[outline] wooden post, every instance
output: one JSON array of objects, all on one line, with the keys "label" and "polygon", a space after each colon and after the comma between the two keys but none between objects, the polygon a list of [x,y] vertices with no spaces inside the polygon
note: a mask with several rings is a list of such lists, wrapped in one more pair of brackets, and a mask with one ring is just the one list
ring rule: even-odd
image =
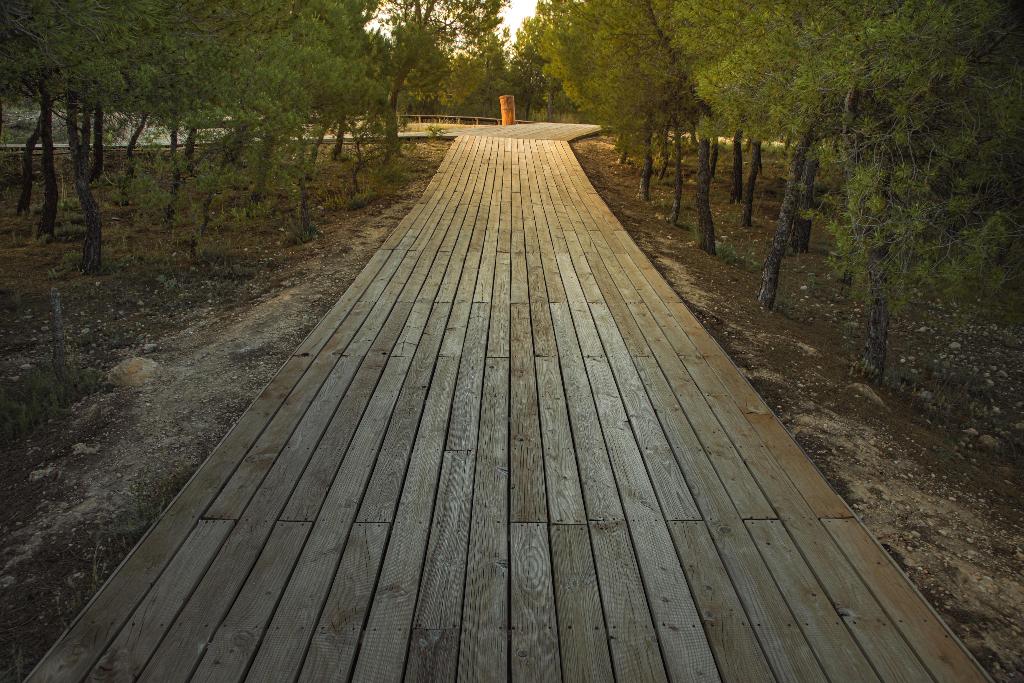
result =
[{"label": "wooden post", "polygon": [[52,343],[52,361],[54,373],[62,385],[66,380],[65,341],[61,308],[60,294],[56,288],[51,288],[50,292]]},{"label": "wooden post", "polygon": [[514,125],[516,121],[514,96],[510,95],[504,95],[499,97],[501,114],[501,125],[505,126],[510,125]]}]

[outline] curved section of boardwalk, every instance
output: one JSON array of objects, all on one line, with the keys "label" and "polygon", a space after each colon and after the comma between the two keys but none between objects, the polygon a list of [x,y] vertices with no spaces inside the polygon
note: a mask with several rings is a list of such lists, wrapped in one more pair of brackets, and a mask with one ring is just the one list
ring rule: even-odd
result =
[{"label": "curved section of boardwalk", "polygon": [[[499,137],[498,129],[457,139],[423,197],[323,320],[293,355],[149,533],[34,672],[34,680],[335,680],[714,681],[957,681],[984,680],[981,671],[829,486],[600,200],[564,141]],[[561,129],[522,125],[538,138]]]}]

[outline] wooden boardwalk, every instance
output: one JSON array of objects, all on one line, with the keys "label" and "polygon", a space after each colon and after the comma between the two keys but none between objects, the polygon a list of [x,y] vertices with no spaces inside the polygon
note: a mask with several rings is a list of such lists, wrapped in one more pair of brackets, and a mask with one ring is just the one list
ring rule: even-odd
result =
[{"label": "wooden boardwalk", "polygon": [[526,681],[977,681],[985,675],[820,475],[759,397],[629,237],[587,180],[567,141],[545,140],[546,125],[525,126],[537,139],[473,135],[456,140],[421,200],[269,384],[170,507],[33,673],[32,680],[273,681],[521,680]]}]

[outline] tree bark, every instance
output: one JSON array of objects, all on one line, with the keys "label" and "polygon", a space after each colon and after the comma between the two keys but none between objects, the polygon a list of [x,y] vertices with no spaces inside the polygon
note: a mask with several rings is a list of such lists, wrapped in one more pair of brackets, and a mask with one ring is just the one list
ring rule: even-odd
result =
[{"label": "tree bark", "polygon": [[698,216],[698,241],[701,249],[712,255],[716,255],[714,224],[710,204],[710,187],[712,175],[711,164],[711,146],[709,138],[701,138],[698,147],[698,178],[696,194],[696,205]]},{"label": "tree bark", "polygon": [[40,85],[40,135],[42,146],[42,167],[44,196],[40,220],[37,230],[37,235],[53,237],[54,233],[57,212],[58,194],[52,126],[53,112],[53,100],[46,85]]},{"label": "tree bark", "polygon": [[343,120],[337,123],[336,130],[336,138],[331,153],[331,159],[337,161],[342,153],[344,146],[344,136],[346,125],[345,121]]},{"label": "tree bark", "polygon": [[771,311],[775,302],[782,260],[784,256],[790,228],[797,205],[800,181],[807,153],[812,141],[812,134],[809,130],[801,138],[797,146],[792,160],[790,173],[779,215],[775,233],[763,266],[761,285],[758,295],[758,301],[763,308]]},{"label": "tree bark", "polygon": [[863,357],[864,370],[873,378],[881,378],[884,373],[886,360],[889,313],[886,291],[887,278],[884,268],[886,249],[883,245],[869,249],[867,269],[871,302],[868,321],[867,336]]},{"label": "tree bark", "polygon": [[791,246],[796,253],[808,253],[813,219],[800,215],[812,209],[815,203],[814,188],[816,176],[819,166],[818,158],[812,157],[806,160],[802,175],[802,188],[800,197],[799,212],[794,218],[793,232]]},{"label": "tree bark", "polygon": [[546,118],[547,122],[553,122],[553,108],[554,92],[553,88],[549,88],[546,106],[547,104]]},{"label": "tree bark", "polygon": [[101,177],[104,171],[104,116],[102,106],[97,106],[93,113],[93,162],[89,180],[94,181]]},{"label": "tree bark", "polygon": [[716,136],[714,144],[711,149],[710,154],[710,178],[713,180],[716,176],[718,159],[719,157],[720,146]]},{"label": "tree bark", "polygon": [[638,198],[644,201],[650,201],[650,185],[653,172],[653,161],[652,136],[648,133],[645,138],[643,162],[638,193]]},{"label": "tree bark", "polygon": [[138,142],[147,125],[148,119],[148,113],[143,113],[139,122],[134,129],[129,139],[126,149],[126,160],[127,164],[126,175],[131,178],[134,174],[134,153]]},{"label": "tree bark", "polygon": [[92,193],[89,178],[89,145],[88,130],[89,112],[84,112],[81,116],[81,127],[79,127],[79,102],[76,93],[69,93],[67,105],[67,127],[70,151],[73,159],[75,185],[86,226],[83,248],[82,271],[88,274],[95,274],[100,272],[102,265],[102,228],[99,207]]},{"label": "tree bark", "polygon": [[670,224],[677,225],[681,211],[682,192],[683,188],[682,159],[682,132],[680,128],[676,127],[673,147],[674,167],[674,187],[672,208],[669,219]]},{"label": "tree bark", "polygon": [[[165,208],[164,222],[167,227],[172,226],[176,212],[176,205],[183,181],[183,172],[176,159],[177,129],[172,133],[172,159],[174,159],[174,168],[170,190],[170,197]],[[197,128],[189,128],[186,137],[183,154],[185,166],[185,170],[191,173],[193,165]]]},{"label": "tree bark", "polygon": [[660,139],[660,148],[659,153],[661,166],[658,175],[659,181],[664,179],[672,156],[669,153],[669,141],[670,127],[666,126]]},{"label": "tree bark", "polygon": [[741,201],[743,196],[743,155],[742,144],[743,136],[742,131],[737,131],[734,136],[733,141],[733,158],[732,181],[732,189],[730,199],[730,203],[737,203]]},{"label": "tree bark", "polygon": [[20,215],[29,211],[31,202],[31,197],[33,182],[33,158],[34,152],[40,133],[40,121],[37,121],[35,128],[26,141],[23,153],[22,162],[22,167],[21,190],[16,209],[16,214]]},{"label": "tree bark", "polygon": [[752,209],[755,187],[761,165],[762,144],[760,140],[753,140],[751,144],[751,152],[750,167],[747,181],[744,189],[741,226],[745,227],[752,227]]}]

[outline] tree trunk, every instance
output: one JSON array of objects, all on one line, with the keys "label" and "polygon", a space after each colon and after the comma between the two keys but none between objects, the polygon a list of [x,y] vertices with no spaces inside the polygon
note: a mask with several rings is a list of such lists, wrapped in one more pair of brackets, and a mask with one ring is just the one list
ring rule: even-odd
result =
[{"label": "tree trunk", "polygon": [[336,130],[336,138],[331,153],[331,159],[337,161],[343,152],[344,144],[344,135],[346,127],[346,122],[342,120],[337,123]]},{"label": "tree trunk", "polygon": [[714,224],[710,204],[710,188],[712,173],[710,162],[711,152],[710,139],[701,137],[698,148],[698,178],[696,196],[696,205],[698,216],[698,240],[700,248],[712,255],[716,255]]},{"label": "tree trunk", "polygon": [[761,286],[757,298],[763,308],[771,311],[775,302],[781,265],[789,235],[790,228],[797,205],[799,186],[806,156],[812,141],[812,134],[809,130],[801,138],[796,148],[791,165],[791,169],[777,223],[777,227],[763,266]]},{"label": "tree trunk", "polygon": [[395,85],[389,95],[389,99],[385,114],[385,161],[400,153],[400,145],[398,119],[398,105],[400,88]]},{"label": "tree trunk", "polygon": [[127,164],[126,175],[131,178],[134,174],[134,154],[138,141],[145,129],[148,121],[148,114],[144,113],[141,117],[139,122],[133,131],[129,139],[125,154]]},{"label": "tree trunk", "polygon": [[37,231],[38,235],[52,237],[54,234],[58,200],[58,188],[54,155],[54,150],[52,126],[53,112],[53,100],[46,85],[40,85],[40,135],[42,146],[42,165],[44,197],[40,221]]},{"label": "tree trunk", "polygon": [[753,140],[751,144],[751,154],[750,167],[747,181],[744,189],[741,226],[746,227],[752,227],[752,208],[756,181],[760,170],[761,162],[762,144],[760,140]]},{"label": "tree trunk", "polygon": [[[172,227],[176,212],[176,205],[183,181],[183,172],[176,159],[174,159],[174,168],[168,203],[165,209],[164,220],[165,226]],[[189,128],[186,137],[183,154],[185,169],[188,173],[192,174],[197,128]],[[176,128],[172,139],[172,158],[176,157],[177,131]]]},{"label": "tree trunk", "polygon": [[22,169],[21,190],[16,209],[16,214],[20,215],[29,211],[31,202],[31,197],[33,182],[33,160],[34,150],[40,134],[40,121],[37,121],[35,128],[26,141],[23,153],[22,164]]},{"label": "tree trunk", "polygon": [[660,139],[660,148],[659,153],[661,166],[658,175],[659,181],[664,179],[671,159],[669,152],[669,140],[670,128],[666,126]]},{"label": "tree trunk", "polygon": [[679,217],[681,212],[681,205],[683,185],[682,162],[682,134],[681,129],[677,127],[674,131],[675,135],[673,147],[674,167],[674,186],[673,201],[669,221],[673,226],[678,224]]},{"label": "tree trunk", "polygon": [[871,301],[868,322],[867,337],[863,357],[864,370],[874,378],[881,378],[884,374],[887,350],[887,339],[889,319],[889,312],[886,293],[886,274],[883,266],[887,251],[883,245],[869,249],[867,268]]},{"label": "tree trunk", "polygon": [[300,177],[300,228],[303,238],[312,237],[315,231],[310,214],[308,198],[308,182],[313,179],[319,149],[322,144],[327,131],[325,126],[313,144],[308,164]]},{"label": "tree trunk", "polygon": [[742,131],[737,131],[734,136],[733,141],[733,158],[732,181],[732,189],[730,199],[730,203],[737,203],[741,201],[743,196],[743,157],[742,142],[743,136]]},{"label": "tree trunk", "polygon": [[93,113],[93,162],[89,180],[94,181],[101,177],[104,171],[104,118],[102,106],[97,106]]},{"label": "tree trunk", "polygon": [[102,229],[99,208],[91,190],[89,179],[89,145],[88,130],[89,112],[84,112],[81,116],[81,128],[79,128],[79,103],[76,93],[69,93],[67,105],[67,127],[70,151],[73,159],[75,185],[86,226],[83,248],[82,271],[89,274],[99,273],[102,266]]},{"label": "tree trunk", "polygon": [[254,188],[250,195],[250,201],[253,203],[259,203],[263,201],[266,191],[270,166],[270,158],[273,153],[276,142],[271,136],[267,135],[261,140],[258,157],[256,164]]},{"label": "tree trunk", "polygon": [[553,122],[553,108],[554,92],[553,88],[549,88],[547,99],[547,107],[546,118],[547,122]]},{"label": "tree trunk", "polygon": [[716,175],[720,148],[718,140],[716,135],[715,141],[710,153],[710,178],[713,180]]},{"label": "tree trunk", "polygon": [[645,140],[643,162],[641,173],[640,184],[638,194],[638,198],[644,201],[650,201],[650,184],[653,171],[653,161],[652,136],[647,134]]},{"label": "tree trunk", "polygon": [[800,212],[794,217],[793,236],[790,244],[796,253],[808,253],[812,224],[812,219],[801,214],[810,211],[815,204],[814,187],[816,176],[819,166],[818,158],[812,157],[806,160],[802,176],[802,187],[800,199]]}]

